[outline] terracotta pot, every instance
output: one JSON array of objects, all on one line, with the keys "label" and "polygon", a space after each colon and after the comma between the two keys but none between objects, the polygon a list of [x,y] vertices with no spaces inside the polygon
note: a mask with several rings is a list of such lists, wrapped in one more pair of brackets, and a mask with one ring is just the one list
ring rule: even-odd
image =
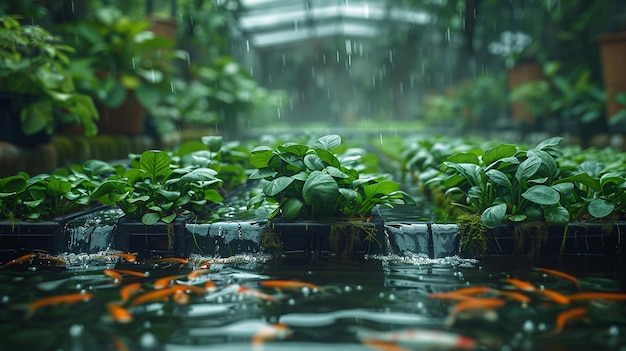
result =
[{"label": "terracotta pot", "polygon": [[96,104],[101,118],[97,122],[99,134],[141,135],[143,132],[145,121],[145,109],[139,102],[134,91],[128,91],[126,99],[118,108],[108,108],[100,104]]},{"label": "terracotta pot", "polygon": [[599,36],[599,43],[603,69],[604,86],[607,98],[606,100],[607,118],[610,118],[621,109],[626,107],[626,106],[619,104],[615,101],[615,95],[621,92],[626,93],[626,32],[619,32],[606,34]]},{"label": "terracotta pot", "polygon": [[[543,77],[542,68],[540,64],[535,62],[522,62],[518,64],[508,72],[508,77],[509,91],[512,91],[520,85],[531,82],[541,80]],[[514,119],[519,122],[535,122],[535,117],[531,111],[524,105],[518,102],[512,102],[512,110]]]}]

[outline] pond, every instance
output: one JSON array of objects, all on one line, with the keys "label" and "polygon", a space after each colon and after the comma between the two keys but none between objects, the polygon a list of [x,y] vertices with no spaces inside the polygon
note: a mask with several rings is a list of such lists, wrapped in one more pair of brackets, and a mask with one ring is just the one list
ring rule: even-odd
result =
[{"label": "pond", "polygon": [[623,260],[590,256],[568,256],[545,258],[499,256],[476,260],[453,257],[430,259],[422,255],[404,256],[390,255],[368,256],[363,259],[346,259],[289,254],[279,259],[263,254],[241,255],[223,258],[196,255],[183,259],[141,260],[109,251],[93,254],[29,255],[19,262],[7,261],[0,271],[0,331],[3,349],[73,350],[364,350],[452,350],[461,349],[496,350],[622,350],[626,348],[626,277]]}]

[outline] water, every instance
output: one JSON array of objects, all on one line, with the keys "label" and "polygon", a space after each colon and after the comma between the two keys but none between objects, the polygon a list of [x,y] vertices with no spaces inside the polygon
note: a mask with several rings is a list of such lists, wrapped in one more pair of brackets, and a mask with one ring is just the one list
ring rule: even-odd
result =
[{"label": "water", "polygon": [[[626,350],[626,301],[597,298],[560,303],[544,291],[553,291],[566,297],[582,292],[626,292],[624,262],[586,256],[534,259],[523,257],[490,257],[477,261],[454,257],[431,259],[418,255],[368,257],[362,260],[325,259],[291,255],[277,260],[263,254],[235,256],[223,259],[194,255],[186,261],[129,262],[109,251],[95,254],[66,254],[53,257],[42,254],[0,268],[0,332],[3,349],[73,350],[287,350],[390,350],[455,349],[449,342],[466,341],[458,346],[484,350]],[[471,295],[479,301],[496,300],[503,301],[498,307],[472,308],[456,312],[463,300],[440,297],[459,288],[488,287],[487,292]],[[59,303],[29,311],[27,305],[46,297],[80,293],[92,295],[67,304]],[[194,286],[191,291],[167,294],[165,298],[134,304],[152,292],[176,290],[169,284]],[[115,320],[108,307],[112,303],[125,308],[131,321]],[[538,266],[572,274],[578,282],[540,271]],[[525,291],[510,284],[508,277],[532,284],[535,290]],[[561,330],[557,325],[558,316],[573,310],[579,313],[565,322]],[[138,285],[142,290],[122,303],[122,291]],[[146,276],[123,274],[120,282],[107,269],[134,271]],[[393,339],[408,330],[405,341]],[[208,262],[212,263],[208,270],[197,271]],[[276,280],[283,288],[267,286]],[[528,301],[519,301],[523,295]]]}]

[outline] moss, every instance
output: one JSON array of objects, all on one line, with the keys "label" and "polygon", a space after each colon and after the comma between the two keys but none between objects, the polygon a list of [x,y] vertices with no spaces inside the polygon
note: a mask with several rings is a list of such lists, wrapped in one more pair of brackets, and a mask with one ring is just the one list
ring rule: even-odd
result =
[{"label": "moss", "polygon": [[468,253],[473,256],[481,256],[485,254],[487,247],[485,234],[489,229],[483,224],[479,215],[473,214],[461,214],[457,216],[458,229],[458,233],[460,236],[460,249]]},{"label": "moss", "polygon": [[277,234],[271,231],[266,231],[261,235],[260,248],[261,253],[271,253],[274,257],[278,258],[282,256],[283,246]]},{"label": "moss", "polygon": [[540,254],[543,247],[548,239],[548,230],[546,222],[534,221],[532,222],[524,222],[516,225],[514,232],[514,250],[518,253],[526,253],[531,256],[534,256]]}]

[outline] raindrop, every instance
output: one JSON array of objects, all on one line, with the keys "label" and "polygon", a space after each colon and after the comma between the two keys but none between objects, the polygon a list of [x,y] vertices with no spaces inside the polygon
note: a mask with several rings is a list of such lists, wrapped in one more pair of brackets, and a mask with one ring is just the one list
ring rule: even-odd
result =
[{"label": "raindrop", "polygon": [[131,60],[131,64],[133,69],[136,69],[136,66],[135,57],[132,57]]},{"label": "raindrop", "polygon": [[250,47],[249,40],[246,40],[246,49],[248,53],[250,51]]},{"label": "raindrop", "polygon": [[336,54],[336,62],[339,63],[340,61],[339,51],[337,51]]},{"label": "raindrop", "polygon": [[175,85],[173,81],[170,82],[171,92],[175,94],[176,92]]},{"label": "raindrop", "polygon": [[71,12],[74,13],[75,13],[75,6],[74,1],[71,1]]},{"label": "raindrop", "polygon": [[84,329],[85,328],[81,325],[75,324],[71,326],[70,327],[69,332],[70,336],[75,337],[77,337],[81,335]]},{"label": "raindrop", "polygon": [[404,91],[404,89],[403,82],[400,82],[400,94],[403,95]]},{"label": "raindrop", "polygon": [[292,306],[295,305],[296,301],[295,303],[295,299],[291,298],[288,300],[288,305]]},{"label": "raindrop", "polygon": [[381,132],[379,136],[380,136],[380,143],[382,146],[383,142],[383,136]]},{"label": "raindrop", "polygon": [[343,292],[351,292],[352,290],[353,289],[349,286],[345,286],[343,290],[345,291]]},{"label": "raindrop", "polygon": [[389,59],[390,63],[393,63],[393,54],[392,50],[389,50]]},{"label": "raindrop", "polygon": [[351,55],[348,55],[348,66],[351,66]]},{"label": "raindrop", "polygon": [[608,330],[609,335],[614,337],[619,335],[619,328],[615,325],[611,325],[609,328],[609,332]]},{"label": "raindrop", "polygon": [[277,115],[278,119],[281,119],[281,112],[280,107],[277,107]]},{"label": "raindrop", "polygon": [[534,330],[534,323],[530,320],[526,320],[523,325],[523,331],[527,333],[532,333]]},{"label": "raindrop", "polygon": [[152,333],[146,332],[141,336],[140,340],[140,344],[143,349],[153,349],[157,346],[158,342],[157,339]]}]

